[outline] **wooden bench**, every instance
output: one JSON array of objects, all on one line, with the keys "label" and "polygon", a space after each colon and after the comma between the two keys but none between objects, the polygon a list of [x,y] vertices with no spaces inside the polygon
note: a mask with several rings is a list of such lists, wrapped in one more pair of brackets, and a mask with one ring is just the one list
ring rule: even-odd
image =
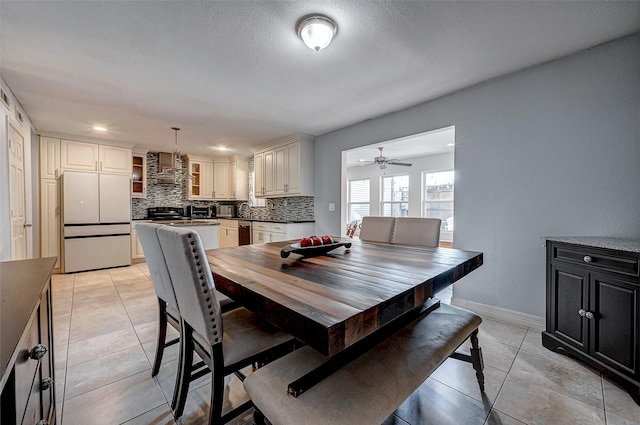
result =
[{"label": "wooden bench", "polygon": [[[476,372],[481,391],[484,391],[484,383],[482,355],[478,346],[477,331],[482,319],[469,311],[444,304],[414,321],[323,380],[296,398],[287,393],[287,385],[326,363],[328,359],[309,347],[304,347],[253,372],[243,383],[256,408],[256,424],[264,423],[262,414],[274,425],[365,425],[380,424],[396,410],[428,377],[437,367],[449,357],[471,362]],[[470,356],[454,352],[467,338],[471,338],[472,347]]]}]

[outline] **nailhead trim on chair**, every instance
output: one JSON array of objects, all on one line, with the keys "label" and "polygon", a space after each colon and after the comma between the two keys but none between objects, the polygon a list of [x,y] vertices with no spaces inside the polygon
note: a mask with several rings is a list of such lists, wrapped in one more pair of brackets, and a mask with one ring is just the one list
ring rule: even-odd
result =
[{"label": "nailhead trim on chair", "polygon": [[[202,264],[200,258],[197,254],[197,249],[193,248],[192,251],[195,255],[194,256],[195,261],[198,268],[199,277],[204,294],[208,294],[208,290],[207,283],[205,277],[203,268],[201,268]],[[218,335],[216,320],[214,316],[215,312],[212,308],[212,304],[210,302],[210,297],[207,296],[205,300],[208,304],[207,303],[207,308],[211,317],[212,327],[214,339],[214,343],[220,343],[221,341]],[[190,242],[192,246],[196,245],[195,239]],[[193,239],[193,234],[189,234],[188,237]]]}]

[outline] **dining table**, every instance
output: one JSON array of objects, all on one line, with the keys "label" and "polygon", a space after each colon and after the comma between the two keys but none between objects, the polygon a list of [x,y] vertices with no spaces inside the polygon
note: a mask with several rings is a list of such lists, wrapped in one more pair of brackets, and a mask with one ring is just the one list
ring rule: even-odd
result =
[{"label": "dining table", "polygon": [[333,361],[308,383],[303,383],[299,390],[289,388],[294,392],[304,389],[362,353],[375,338],[384,338],[405,318],[429,305],[435,309],[434,295],[481,266],[483,262],[483,253],[443,247],[430,248],[366,242],[356,239],[335,239],[334,249],[317,250],[291,249],[299,246],[298,240],[285,241],[208,250],[206,254],[217,290],[228,296],[266,321],[289,333]]}]

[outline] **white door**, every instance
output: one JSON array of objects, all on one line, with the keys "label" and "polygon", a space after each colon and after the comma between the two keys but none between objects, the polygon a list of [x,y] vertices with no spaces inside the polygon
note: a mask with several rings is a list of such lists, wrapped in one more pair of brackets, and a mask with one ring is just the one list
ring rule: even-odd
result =
[{"label": "white door", "polygon": [[100,220],[98,174],[82,172],[65,171],[62,177],[63,185],[62,189],[63,205],[63,224],[98,224]]},{"label": "white door", "polygon": [[24,171],[24,138],[9,124],[9,148],[10,180],[10,196],[12,252],[12,260],[27,259],[27,251],[26,228],[32,225],[26,222],[25,176]]},{"label": "white door", "polygon": [[108,174],[99,174],[100,202],[100,223],[129,223],[131,216],[130,179],[128,175]]}]

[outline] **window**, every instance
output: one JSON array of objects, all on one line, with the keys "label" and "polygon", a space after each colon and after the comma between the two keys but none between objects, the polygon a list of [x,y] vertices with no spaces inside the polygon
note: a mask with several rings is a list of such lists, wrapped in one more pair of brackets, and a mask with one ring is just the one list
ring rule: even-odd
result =
[{"label": "window", "polygon": [[441,239],[451,241],[453,229],[454,197],[454,171],[445,171],[432,173],[428,172],[423,172],[424,180],[424,200],[423,217],[434,218],[438,218],[442,220],[441,229]]},{"label": "window", "polygon": [[382,216],[391,217],[408,217],[409,201],[409,175],[395,175],[397,176],[382,177]]},{"label": "window", "polygon": [[360,221],[362,217],[370,215],[370,179],[361,179],[359,180],[350,180],[348,190],[348,215],[347,224],[356,221]]}]

